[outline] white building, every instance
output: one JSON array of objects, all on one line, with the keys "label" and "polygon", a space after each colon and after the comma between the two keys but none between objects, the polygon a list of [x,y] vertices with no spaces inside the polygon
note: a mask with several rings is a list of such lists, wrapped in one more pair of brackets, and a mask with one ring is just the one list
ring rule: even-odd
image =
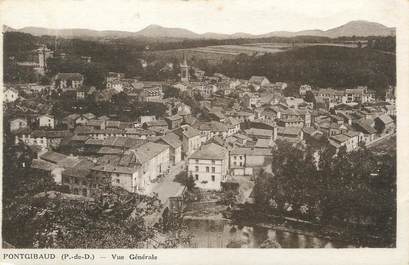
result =
[{"label": "white building", "polygon": [[15,118],[10,120],[10,132],[12,132],[18,130],[22,128],[26,128],[28,127],[28,123],[26,118]]},{"label": "white building", "polygon": [[55,125],[55,121],[53,116],[51,115],[46,114],[44,115],[39,116],[39,127],[45,127],[49,128],[54,129]]},{"label": "white building", "polygon": [[3,97],[3,101],[6,103],[13,102],[17,100],[18,99],[19,93],[16,89],[9,87],[4,90]]},{"label": "white building", "polygon": [[202,148],[191,155],[188,161],[188,173],[192,175],[195,181],[196,186],[202,189],[213,190],[221,190],[221,184],[225,179],[228,172],[229,163],[229,159],[228,150],[221,146],[214,143],[207,144],[209,145],[202,146]]}]

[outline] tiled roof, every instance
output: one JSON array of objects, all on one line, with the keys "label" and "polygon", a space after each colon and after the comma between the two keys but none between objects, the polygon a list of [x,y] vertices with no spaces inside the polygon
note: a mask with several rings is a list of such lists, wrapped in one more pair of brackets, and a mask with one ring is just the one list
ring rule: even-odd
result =
[{"label": "tiled roof", "polygon": [[270,137],[272,136],[273,132],[272,130],[262,129],[255,128],[251,128],[244,131],[249,135],[259,136]]},{"label": "tiled roof", "polygon": [[184,125],[172,131],[173,132],[179,136],[179,137],[183,137],[184,136],[188,138],[192,138],[200,135],[200,131],[188,125]]},{"label": "tiled roof", "polygon": [[38,169],[46,171],[51,171],[59,167],[56,164],[42,160],[37,159],[33,159],[31,166],[31,168]]},{"label": "tiled roof", "polygon": [[262,148],[269,148],[270,146],[270,139],[257,139],[255,146],[255,147]]},{"label": "tiled roof", "polygon": [[227,131],[228,127],[227,129],[226,125],[220,122],[214,121],[210,121],[212,122],[203,122],[197,125],[197,128],[201,131],[207,131],[218,132],[222,132]]},{"label": "tiled roof", "polygon": [[89,120],[92,119],[94,119],[96,116],[94,114],[90,113],[86,113],[82,115],[84,117]]},{"label": "tiled roof", "polygon": [[342,143],[347,141],[351,138],[350,137],[344,134],[340,134],[336,135],[332,136],[331,135],[330,140],[333,140],[337,142],[338,143]]},{"label": "tiled roof", "polygon": [[370,125],[374,122],[372,120],[366,119],[362,119],[360,120],[356,120],[358,121],[354,122],[354,127],[356,127],[356,129],[362,131],[367,134],[374,134],[376,133],[376,129]]},{"label": "tiled roof", "polygon": [[167,134],[161,137],[160,136],[160,141],[161,140],[168,144],[174,148],[177,148],[181,146],[182,144],[182,142],[180,141],[178,136],[174,133],[171,132]]},{"label": "tiled roof", "polygon": [[261,83],[264,79],[268,79],[264,76],[251,76],[251,78],[249,80],[250,83]]},{"label": "tiled roof", "polygon": [[54,163],[57,163],[65,159],[67,156],[63,154],[52,151],[47,151],[47,152],[41,155],[40,158],[47,161]]},{"label": "tiled roof", "polygon": [[219,145],[214,143],[213,143],[208,144],[203,146],[198,150],[190,156],[190,159],[224,159],[228,151],[227,149]]},{"label": "tiled roof", "polygon": [[230,151],[230,155],[238,155],[257,156],[272,156],[272,153],[270,149],[262,148],[243,147],[235,147]]},{"label": "tiled roof", "polygon": [[384,114],[385,115],[382,115],[376,118],[378,119],[384,123],[386,125],[393,123],[393,122],[392,118],[388,115]]},{"label": "tiled roof", "polygon": [[138,161],[142,164],[152,159],[169,148],[167,145],[160,144],[151,142],[147,142],[149,143],[144,144],[133,150],[131,150],[135,155]]},{"label": "tiled roof", "polygon": [[91,170],[89,169],[70,168],[66,168],[62,173],[63,176],[77,177],[81,178],[85,178],[90,174]]},{"label": "tiled roof", "polygon": [[106,164],[108,165],[104,165],[96,166],[91,170],[96,171],[113,173],[117,173],[132,174],[138,171],[138,169],[136,168],[127,167],[117,166]]},{"label": "tiled roof", "polygon": [[302,128],[296,127],[277,127],[277,135],[294,135],[294,136],[299,134],[302,130]]}]

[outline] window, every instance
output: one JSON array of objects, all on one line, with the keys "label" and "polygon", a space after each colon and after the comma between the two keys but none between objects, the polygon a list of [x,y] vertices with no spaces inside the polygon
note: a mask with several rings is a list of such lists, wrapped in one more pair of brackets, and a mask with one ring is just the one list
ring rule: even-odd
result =
[{"label": "window", "polygon": [[234,163],[234,167],[235,166],[238,164],[234,161],[233,165]]},{"label": "window", "polygon": [[234,156],[234,159],[237,159],[237,156]]},{"label": "window", "polygon": [[198,174],[195,174],[195,179],[198,180],[199,178]]},{"label": "window", "polygon": [[209,167],[206,167],[206,172],[209,172]]},{"label": "window", "polygon": [[212,167],[212,173],[215,173],[215,167]]},{"label": "window", "polygon": [[240,162],[240,166],[242,166],[242,162]]},{"label": "window", "polygon": [[198,172],[199,170],[199,166],[195,166],[195,171]]},{"label": "window", "polygon": [[75,184],[79,184],[79,180],[76,178],[74,178],[74,182]]},{"label": "window", "polygon": [[244,159],[242,158],[244,157],[240,156],[240,160]]},{"label": "window", "polygon": [[120,184],[118,183],[120,183],[120,179],[116,179],[116,183]]},{"label": "window", "polygon": [[213,175],[212,174],[211,178],[214,183],[215,180],[215,176]]},{"label": "window", "polygon": [[215,164],[215,160],[212,160],[212,164],[214,165]]},{"label": "window", "polygon": [[197,163],[199,163],[199,160],[197,159],[194,161]]}]

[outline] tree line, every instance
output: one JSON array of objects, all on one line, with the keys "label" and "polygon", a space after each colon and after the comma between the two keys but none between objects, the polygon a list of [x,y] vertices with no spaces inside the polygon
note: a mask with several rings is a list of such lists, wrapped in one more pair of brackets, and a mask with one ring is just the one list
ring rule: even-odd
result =
[{"label": "tree line", "polygon": [[324,148],[319,151],[319,160],[313,150],[296,147],[284,142],[278,142],[276,148],[272,151],[273,156],[271,168],[273,173],[261,172],[257,178],[254,189],[255,207],[262,214],[266,213],[284,216],[289,216],[311,221],[324,225],[331,225],[340,227],[354,232],[358,242],[369,235],[378,235],[384,245],[394,246],[396,237],[396,154],[377,155],[364,147],[349,153],[342,147],[336,156],[332,148]]}]

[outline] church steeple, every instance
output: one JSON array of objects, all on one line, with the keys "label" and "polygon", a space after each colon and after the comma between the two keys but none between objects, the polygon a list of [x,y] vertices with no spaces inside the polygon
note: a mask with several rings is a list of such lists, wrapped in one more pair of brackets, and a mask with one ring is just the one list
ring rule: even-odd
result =
[{"label": "church steeple", "polygon": [[187,60],[185,54],[183,54],[183,61],[181,65],[180,64],[181,76],[181,81],[184,82],[189,82],[189,67],[187,63]]}]

